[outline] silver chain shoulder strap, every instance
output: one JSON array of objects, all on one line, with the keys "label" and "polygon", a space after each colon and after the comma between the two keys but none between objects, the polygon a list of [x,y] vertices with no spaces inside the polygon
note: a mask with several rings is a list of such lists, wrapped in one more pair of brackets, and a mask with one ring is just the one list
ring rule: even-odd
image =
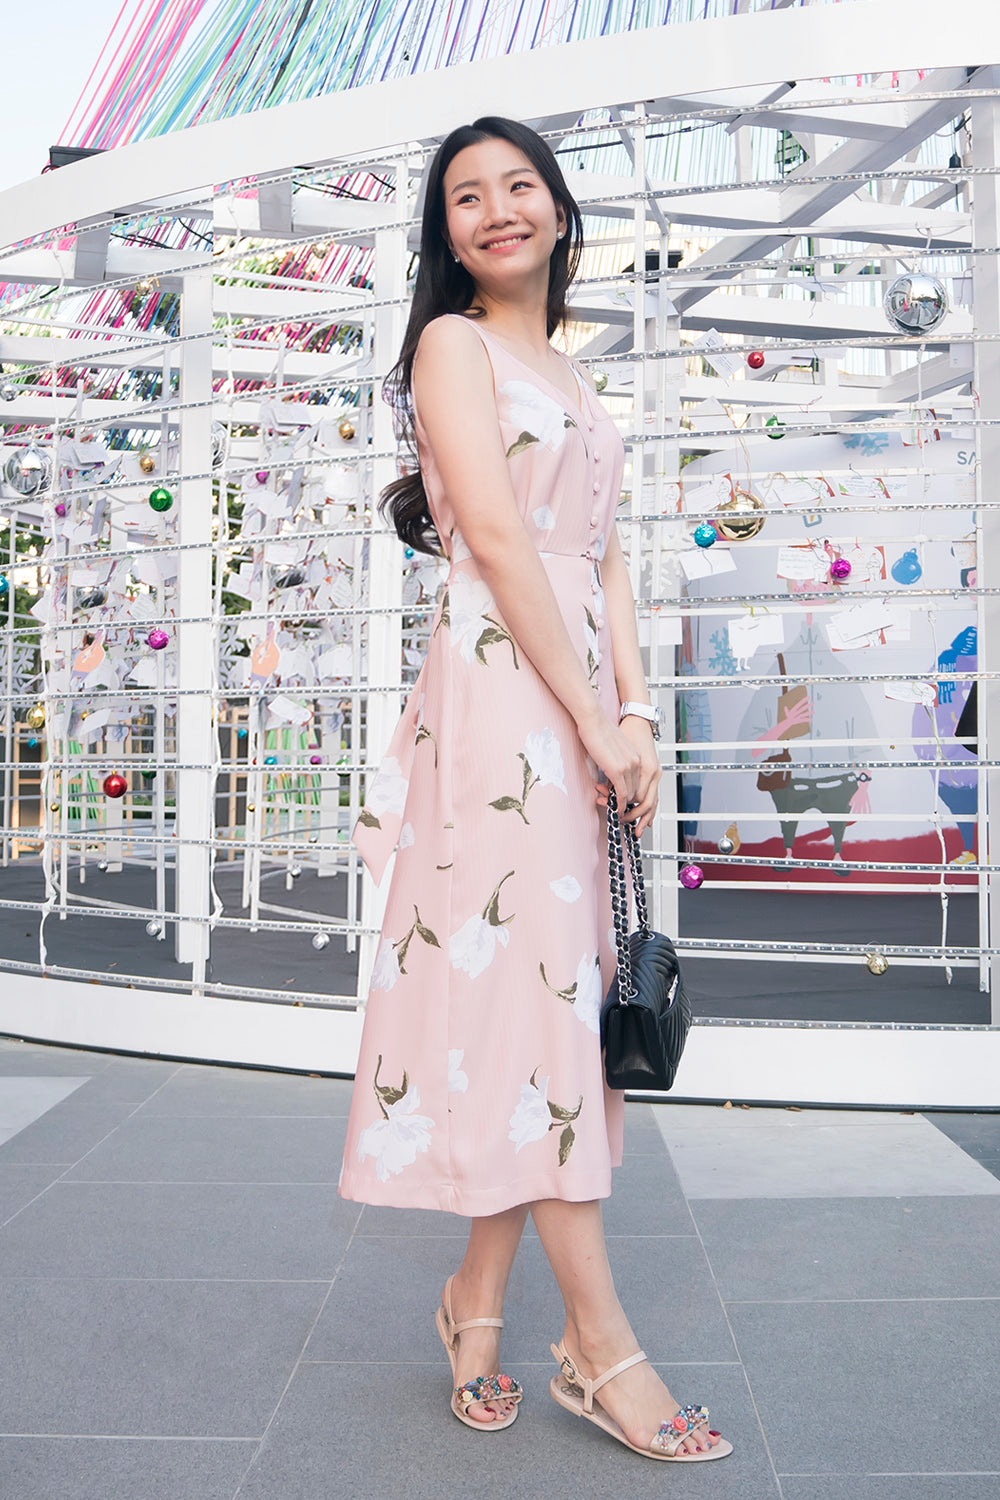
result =
[{"label": "silver chain shoulder strap", "polygon": [[[624,864],[622,822],[619,815],[616,792],[613,786],[608,786],[607,825],[610,883],[616,940],[618,975],[618,1000],[625,1005],[634,993],[629,946],[629,904]],[[646,937],[649,930],[638,840],[633,823],[624,823],[624,841],[628,854],[639,931]]]}]

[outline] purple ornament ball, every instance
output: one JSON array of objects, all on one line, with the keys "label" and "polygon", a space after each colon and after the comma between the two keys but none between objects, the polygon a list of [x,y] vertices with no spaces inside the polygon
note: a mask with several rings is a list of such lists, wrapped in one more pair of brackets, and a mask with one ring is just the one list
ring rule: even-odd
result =
[{"label": "purple ornament ball", "polygon": [[152,629],[147,636],[147,643],[150,648],[154,650],[162,650],[169,644],[169,637],[167,632],[161,629]]},{"label": "purple ornament ball", "polygon": [[259,485],[263,485],[267,482],[269,475],[269,471],[261,469],[255,472],[255,477]]},{"label": "purple ornament ball", "polygon": [[686,889],[693,890],[698,889],[704,881],[704,872],[698,865],[688,864],[681,868],[679,877],[681,883]]},{"label": "purple ornament ball", "polygon": [[848,560],[842,558],[837,558],[832,562],[830,572],[833,580],[839,582],[844,581],[851,576],[852,566]]},{"label": "purple ornament ball", "polygon": [[67,515],[68,508],[65,502],[59,500],[54,507],[55,513],[58,517],[62,518]]},{"label": "purple ornament ball", "polygon": [[319,765],[323,763],[323,759],[322,755],[316,754],[310,755],[310,764],[315,765]]}]

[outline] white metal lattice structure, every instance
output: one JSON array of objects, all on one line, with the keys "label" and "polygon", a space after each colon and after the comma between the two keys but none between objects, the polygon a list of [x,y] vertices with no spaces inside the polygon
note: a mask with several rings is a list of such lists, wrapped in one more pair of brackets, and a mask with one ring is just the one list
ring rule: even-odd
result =
[{"label": "white metal lattice structure", "polygon": [[[347,651],[352,667],[324,679],[311,668],[245,695],[249,746],[263,752],[275,695],[303,701],[344,764],[349,818],[397,718],[425,595],[405,582],[397,543],[372,518],[371,499],[395,470],[389,412],[376,393],[399,348],[420,172],[436,141],[475,106],[536,122],[565,156],[593,243],[575,299],[571,344],[602,371],[631,455],[622,525],[649,636],[651,679],[664,707],[775,686],[773,671],[704,669],[698,621],[724,625],[745,597],[791,621],[837,609],[827,589],[779,591],[760,582],[775,545],[803,549],[802,515],[785,495],[768,499],[767,532],[731,548],[741,592],[677,572],[696,521],[716,511],[715,477],[744,472],[755,489],[777,473],[763,417],[781,415],[787,480],[821,472],[838,485],[820,509],[834,540],[918,536],[930,579],[935,549],[967,544],[955,515],[973,516],[975,584],[910,587],[916,628],[971,609],[980,640],[976,668],[936,668],[937,682],[979,681],[978,864],[948,873],[946,859],[854,859],[858,877],[913,879],[947,906],[969,880],[978,896],[978,943],[958,945],[945,927],[922,944],[887,946],[893,963],[974,968],[989,987],[1000,923],[986,812],[1000,792],[987,748],[1000,742],[991,642],[997,637],[997,509],[983,488],[959,488],[951,459],[972,450],[976,478],[992,466],[1000,426],[996,80],[992,67],[1000,26],[991,6],[965,0],[929,49],[896,0],[741,16],[574,44],[296,104],[142,143],[80,163],[3,195],[1,276],[26,288],[55,289],[61,311],[45,329],[30,289],[13,309],[0,343],[4,368],[103,370],[161,370],[157,396],[125,402],[23,380],[1,412],[12,447],[32,433],[54,455],[58,488],[10,511],[11,562],[19,527],[32,529],[55,605],[45,620],[43,693],[54,726],[42,775],[47,873],[39,964],[9,961],[0,1029],[73,1043],[350,1072],[381,900],[367,885],[358,908],[355,860],[340,845],[339,776],[318,772],[317,815],[287,803],[273,828],[258,807],[282,802],[262,755],[243,764],[244,917],[211,889],[224,844],[213,809],[220,778],[236,772],[211,723],[236,694],[220,685],[222,577],[236,550],[259,574],[241,620],[262,650],[276,631],[301,642],[273,570],[333,557],[331,537],[349,537],[351,598],[328,594],[326,649]],[[136,628],[149,592],[177,638],[177,675],[113,683],[119,698],[148,705],[159,736],[144,762],[162,774],[146,838],[102,807],[99,843],[156,868],[156,918],[173,933],[184,981],[138,976],[126,991],[108,968],[99,989],[45,956],[44,931],[68,907],[67,851],[85,862],[90,825],[70,808],[84,769],[70,660],[86,634]],[[688,1096],[955,1105],[995,1105],[997,1032],[987,1025],[819,1025],[747,1020],[696,1027],[683,1081]],[[289,891],[297,858],[346,883],[346,916],[322,925],[362,952],[352,990],[340,996],[233,987],[208,967],[219,936],[310,931],[261,899],[263,871],[280,867]],[[70,592],[89,545],[51,520],[66,474],[73,518],[92,514],[99,485],[79,457],[67,467],[61,442],[111,430],[128,438],[105,487],[114,523],[88,549],[134,584],[133,555],[169,560],[155,584],[122,592],[134,614],[91,615]],[[134,286],[142,277],[179,296],[179,330],[87,333],[70,328],[76,292]],[[916,346],[889,330],[873,292],[898,268],[920,258],[950,282],[954,305],[942,328]],[[233,433],[222,471],[246,511],[253,471],[281,470],[280,506],[256,533],[212,522],[212,416]],[[371,286],[323,286],[258,267],[266,248],[320,241],[367,252]],[[828,961],[854,982],[870,933],[839,944],[698,938],[689,955]],[[809,763],[819,771],[860,763],[909,772],[882,723],[812,736]],[[153,532],[125,524],[149,484],[132,465],[144,433],[160,437],[157,478],[176,487],[177,507]],[[664,176],[673,134],[695,125],[719,136],[718,180],[680,183]],[[759,734],[683,734],[675,748],[719,778],[745,771]],[[815,688],[926,679],[903,655],[869,666],[853,656],[794,676]],[[673,780],[652,849],[656,920],[678,930]],[[253,336],[291,326],[355,328],[357,345],[316,354],[297,341]],[[351,202],[327,189],[351,170],[378,171],[389,188],[380,201]],[[779,857],[730,858],[732,880],[792,878]],[[331,467],[355,486],[353,509],[325,512]],[[7,733],[36,694],[7,673]],[[821,445],[884,437],[877,464]],[[183,225],[174,247],[140,245],[143,225]],[[681,676],[665,615],[687,621]],[[351,409],[355,434],[341,442],[322,425]],[[764,164],[779,138],[799,149],[770,174]],[[766,353],[766,379],[743,370],[749,347]],[[116,916],[143,924],[150,910],[117,902]],[[957,168],[934,136],[943,131],[960,146]],[[775,811],[742,812],[744,831]],[[304,743],[286,751],[305,777]],[[895,806],[887,821],[902,828],[910,812]],[[921,738],[933,760],[938,727]],[[855,604],[892,592],[872,586]]]}]

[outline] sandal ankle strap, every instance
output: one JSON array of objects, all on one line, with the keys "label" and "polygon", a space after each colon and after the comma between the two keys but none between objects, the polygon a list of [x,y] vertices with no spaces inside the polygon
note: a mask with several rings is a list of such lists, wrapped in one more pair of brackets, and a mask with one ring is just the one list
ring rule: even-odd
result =
[{"label": "sandal ankle strap", "polygon": [[562,1344],[558,1345],[552,1344],[550,1348],[561,1367],[567,1379],[583,1391],[583,1410],[588,1415],[593,1412],[593,1396],[608,1382],[626,1370],[647,1360],[644,1351],[640,1351],[611,1367],[593,1380],[581,1375]]},{"label": "sandal ankle strap", "polygon": [[477,1327],[492,1327],[501,1329],[505,1326],[502,1318],[474,1318],[456,1322],[451,1322],[452,1335],[456,1335],[467,1329]]}]

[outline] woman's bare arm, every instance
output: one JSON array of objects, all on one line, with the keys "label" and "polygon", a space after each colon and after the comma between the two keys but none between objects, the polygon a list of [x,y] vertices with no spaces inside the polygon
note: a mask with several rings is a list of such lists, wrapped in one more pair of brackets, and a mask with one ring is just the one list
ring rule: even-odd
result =
[{"label": "woman's bare arm", "polygon": [[[628,570],[616,528],[612,526],[602,566],[602,577],[614,662],[616,684],[620,701],[650,702],[640,652],[635,604]],[[636,807],[631,815],[640,834],[650,825],[657,802],[658,786],[661,776],[657,747],[649,721],[630,715],[622,723],[622,730],[633,742],[641,757],[640,784]]]}]

